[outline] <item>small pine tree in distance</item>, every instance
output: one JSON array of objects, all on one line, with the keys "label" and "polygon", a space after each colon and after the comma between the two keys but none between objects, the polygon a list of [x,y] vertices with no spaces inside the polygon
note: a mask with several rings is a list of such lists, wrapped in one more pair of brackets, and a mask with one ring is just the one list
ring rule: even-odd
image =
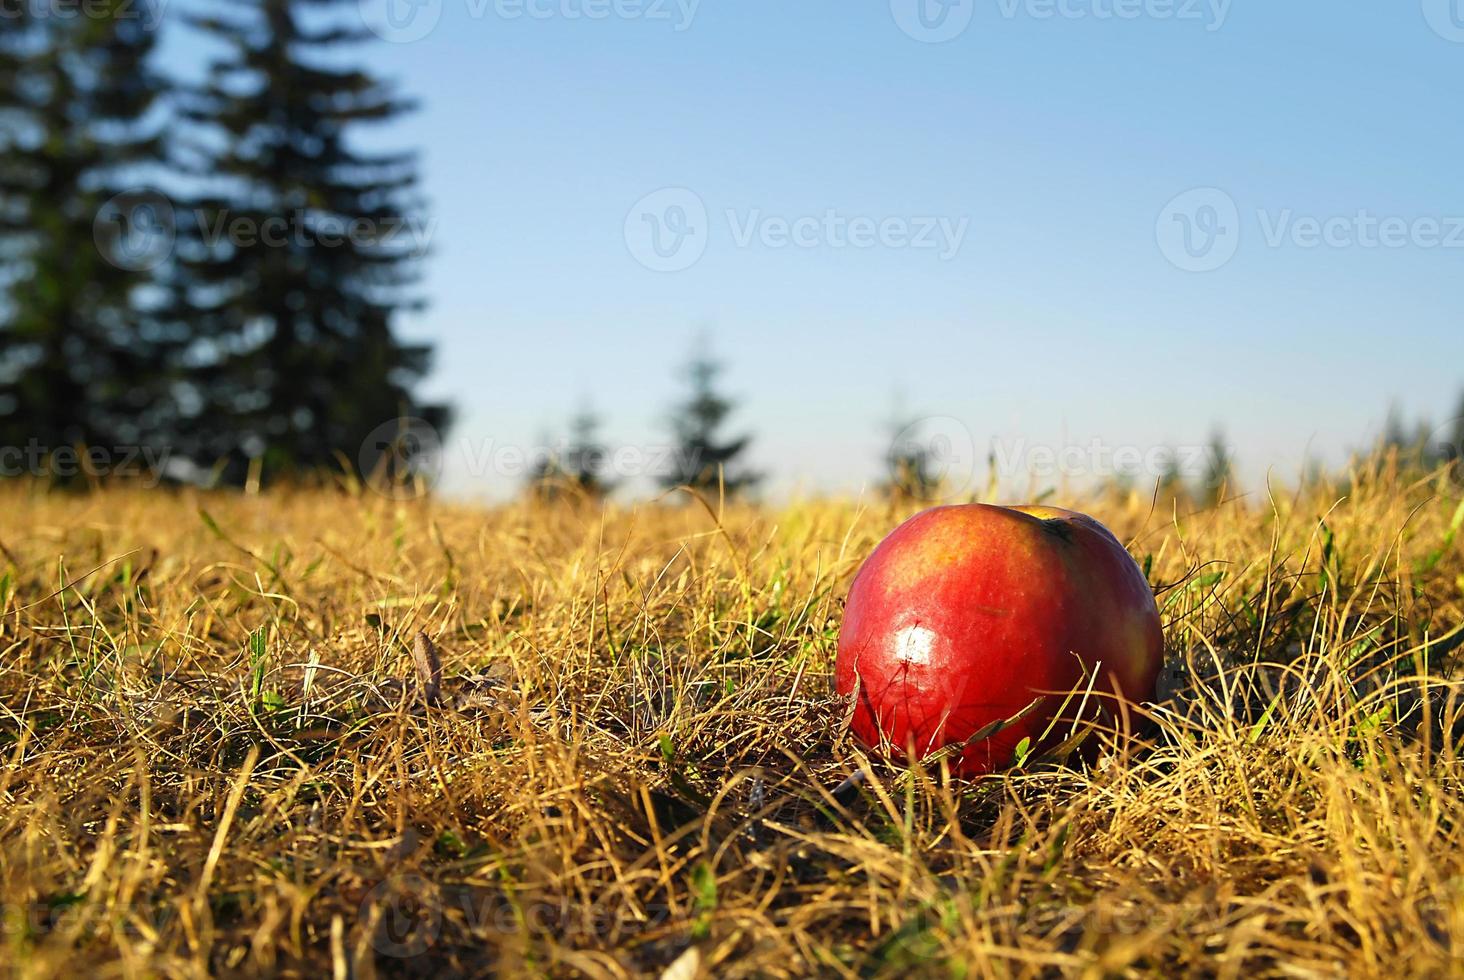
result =
[{"label": "small pine tree in distance", "polygon": [[902,415],[898,400],[887,427],[890,441],[883,460],[884,474],[879,490],[888,498],[895,501],[912,500],[931,500],[939,496],[944,474],[939,452],[923,434],[920,419]]},{"label": "small pine tree in distance", "polygon": [[541,501],[553,501],[561,498],[567,489],[568,484],[560,453],[554,449],[549,436],[545,434],[539,440],[542,452],[535,452],[528,471],[525,488],[529,497]]},{"label": "small pine tree in distance", "polygon": [[1455,479],[1464,479],[1464,393],[1461,393],[1453,418],[1440,434],[1439,443],[1436,447],[1440,465],[1449,465]]},{"label": "small pine tree in distance", "polygon": [[1188,497],[1178,452],[1166,446],[1157,483],[1159,497],[1175,500],[1183,500]]},{"label": "small pine tree in distance", "polygon": [[544,440],[544,452],[536,458],[529,474],[527,489],[532,496],[543,501],[569,499],[594,501],[602,499],[615,490],[615,483],[606,477],[608,450],[599,437],[600,418],[591,408],[585,407],[571,419],[569,437],[562,446],[554,447]]},{"label": "small pine tree in distance", "polygon": [[602,498],[615,490],[615,482],[606,476],[609,451],[599,436],[601,419],[590,406],[585,406],[571,421],[569,443],[564,452],[561,461],[565,474],[571,485],[582,496],[593,499]]},{"label": "small pine tree in distance", "polygon": [[1221,429],[1215,428],[1206,451],[1206,465],[1202,478],[1201,497],[1210,504],[1219,504],[1233,478],[1234,462],[1230,448]]},{"label": "small pine tree in distance", "polygon": [[751,442],[751,436],[724,437],[722,432],[735,404],[719,391],[716,383],[724,366],[712,357],[703,343],[693,355],[684,370],[689,390],[684,400],[675,407],[670,422],[676,444],[672,471],[660,478],[664,487],[672,488],[684,485],[711,497],[722,491],[729,497],[739,496],[755,488],[763,477],[740,462]]}]

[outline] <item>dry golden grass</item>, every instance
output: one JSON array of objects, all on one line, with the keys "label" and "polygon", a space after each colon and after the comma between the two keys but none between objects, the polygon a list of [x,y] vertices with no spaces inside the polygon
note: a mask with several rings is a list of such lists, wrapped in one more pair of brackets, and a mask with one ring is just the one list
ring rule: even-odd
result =
[{"label": "dry golden grass", "polygon": [[[829,680],[843,594],[859,561],[902,515],[887,505],[802,504],[779,512],[729,508],[719,523],[700,507],[474,509],[330,491],[249,497],[113,490],[67,495],[14,486],[0,491],[0,912],[0,964],[17,976],[518,974],[667,975],[1444,975],[1464,970],[1464,850],[1459,691],[1451,664],[1464,609],[1464,504],[1444,475],[1410,481],[1385,468],[1293,496],[1259,494],[1189,514],[1136,498],[1078,501],[1127,540],[1160,592],[1170,653],[1165,692],[1145,739],[1084,769],[1048,764],[971,783],[870,761],[843,735]],[[435,640],[443,664],[440,703],[426,707],[411,650],[419,630]]]}]

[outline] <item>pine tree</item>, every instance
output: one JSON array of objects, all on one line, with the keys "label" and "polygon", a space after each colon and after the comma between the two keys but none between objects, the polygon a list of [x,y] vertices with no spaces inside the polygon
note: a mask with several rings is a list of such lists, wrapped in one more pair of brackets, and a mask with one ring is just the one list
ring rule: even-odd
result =
[{"label": "pine tree", "polygon": [[165,149],[152,111],[165,86],[149,65],[156,35],[156,10],[125,0],[97,0],[63,16],[21,3],[7,10],[0,36],[0,362],[0,445],[38,448],[42,453],[83,446],[109,451],[165,443],[169,400],[166,376],[159,368],[170,340],[149,321],[146,298],[153,265],[165,255],[127,252],[138,230],[130,224],[166,202],[138,186],[161,161]]},{"label": "pine tree", "polygon": [[723,490],[729,498],[750,491],[761,481],[761,475],[737,464],[751,442],[750,435],[723,440],[720,433],[735,404],[717,391],[716,381],[723,368],[704,348],[696,353],[684,369],[690,390],[685,401],[676,407],[670,422],[676,443],[673,470],[662,478],[662,485],[669,488],[685,485],[712,497]]},{"label": "pine tree", "polygon": [[600,418],[591,408],[585,407],[571,420],[569,440],[560,449],[549,451],[537,459],[531,468],[528,481],[528,491],[537,499],[549,501],[569,497],[581,500],[599,500],[613,492],[616,485],[605,476],[608,451],[599,438]]},{"label": "pine tree", "polygon": [[1443,443],[1439,448],[1440,464],[1450,464],[1457,478],[1464,469],[1464,393],[1461,393],[1453,418],[1447,425],[1441,438]]},{"label": "pine tree", "polygon": [[1431,457],[1430,436],[1431,425],[1425,418],[1414,423],[1411,431],[1396,403],[1389,407],[1381,440],[1379,456],[1382,461],[1393,455],[1400,469],[1406,471],[1428,470],[1434,468],[1436,461]]},{"label": "pine tree", "polygon": [[1433,429],[1426,438],[1423,450],[1423,468],[1430,471],[1447,468],[1451,477],[1457,480],[1464,478],[1464,396],[1462,394],[1451,419]]},{"label": "pine tree", "polygon": [[1407,446],[1409,440],[1406,430],[1406,425],[1399,407],[1396,402],[1390,404],[1386,415],[1380,447],[1385,452],[1391,449],[1396,449],[1401,453]]},{"label": "pine tree", "polygon": [[890,442],[884,457],[884,477],[879,489],[891,500],[935,500],[939,495],[944,476],[939,450],[923,437],[920,420],[903,416],[897,400],[888,428]]},{"label": "pine tree", "polygon": [[1213,433],[1206,452],[1206,467],[1202,477],[1201,496],[1209,504],[1217,504],[1221,502],[1226,491],[1233,478],[1234,461],[1229,447],[1221,430],[1217,428]]},{"label": "pine tree", "polygon": [[196,17],[190,22],[229,51],[210,65],[207,82],[186,94],[184,117],[200,128],[192,163],[210,190],[193,202],[196,219],[180,236],[174,315],[200,335],[189,360],[185,399],[191,407],[186,454],[203,467],[219,464],[223,480],[239,482],[251,460],[261,461],[266,478],[322,470],[345,462],[367,474],[375,467],[368,435],[395,417],[413,417],[438,430],[448,423],[445,407],[419,403],[412,391],[429,366],[429,348],[401,342],[392,331],[398,313],[418,306],[408,292],[416,277],[421,225],[412,195],[417,179],[414,154],[364,154],[349,139],[360,126],[394,120],[412,107],[364,70],[335,67],[339,47],[368,39],[365,30],[317,26],[316,12],[341,0],[237,0],[226,15]]},{"label": "pine tree", "polygon": [[1178,452],[1166,446],[1160,464],[1157,486],[1157,492],[1162,497],[1175,500],[1184,500],[1188,498]]},{"label": "pine tree", "polygon": [[539,440],[544,451],[534,455],[528,470],[525,488],[528,495],[535,500],[549,502],[561,499],[568,486],[568,481],[562,460],[562,454],[551,446],[551,437],[544,433]]},{"label": "pine tree", "polygon": [[602,498],[615,490],[615,483],[605,476],[608,451],[599,436],[601,420],[591,407],[585,406],[571,421],[569,443],[562,457],[562,466],[571,485],[580,495],[592,499]]}]

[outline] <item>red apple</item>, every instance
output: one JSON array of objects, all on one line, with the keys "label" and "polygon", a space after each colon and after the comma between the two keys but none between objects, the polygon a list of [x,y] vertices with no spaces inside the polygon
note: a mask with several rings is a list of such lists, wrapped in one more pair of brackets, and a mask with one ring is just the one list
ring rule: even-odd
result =
[{"label": "red apple", "polygon": [[[1112,722],[1124,718],[1118,703],[1153,699],[1164,644],[1157,607],[1145,576],[1120,542],[1096,520],[1076,512],[1041,506],[1006,507],[974,504],[933,508],[912,517],[890,534],[865,561],[850,589],[837,649],[836,688],[841,695],[856,695],[851,729],[863,744],[905,760],[969,741],[952,767],[967,776],[1007,767],[1024,738],[1034,752],[1066,739],[1086,690],[1090,718],[1097,703]],[[971,740],[985,727],[1019,716],[1018,720],[983,739]]]}]

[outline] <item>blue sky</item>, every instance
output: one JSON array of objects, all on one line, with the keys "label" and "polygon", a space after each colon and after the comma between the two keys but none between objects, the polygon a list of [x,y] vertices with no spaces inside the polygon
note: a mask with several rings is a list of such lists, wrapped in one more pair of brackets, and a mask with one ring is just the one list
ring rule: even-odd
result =
[{"label": "blue sky", "polygon": [[[1290,476],[1307,450],[1333,459],[1377,431],[1390,401],[1442,421],[1464,386],[1464,249],[1463,2],[1322,3],[1246,0],[966,0],[942,10],[938,0],[416,0],[364,0],[358,14],[388,37],[357,52],[422,106],[373,142],[420,147],[434,223],[423,291],[431,307],[402,326],[438,345],[430,391],[457,404],[446,485],[457,493],[502,495],[516,478],[491,449],[536,446],[587,398],[602,412],[608,441],[652,448],[664,443],[666,408],[681,392],[674,372],[704,330],[728,365],[725,385],[743,401],[736,425],[755,434],[754,463],[774,475],[773,490],[856,491],[876,476],[896,393],[909,414],[955,418],[984,455],[993,438],[1016,467],[1034,446],[1133,447],[1199,443],[1221,424],[1253,485],[1269,467]],[[175,29],[167,47],[185,65],[195,41]]]}]

